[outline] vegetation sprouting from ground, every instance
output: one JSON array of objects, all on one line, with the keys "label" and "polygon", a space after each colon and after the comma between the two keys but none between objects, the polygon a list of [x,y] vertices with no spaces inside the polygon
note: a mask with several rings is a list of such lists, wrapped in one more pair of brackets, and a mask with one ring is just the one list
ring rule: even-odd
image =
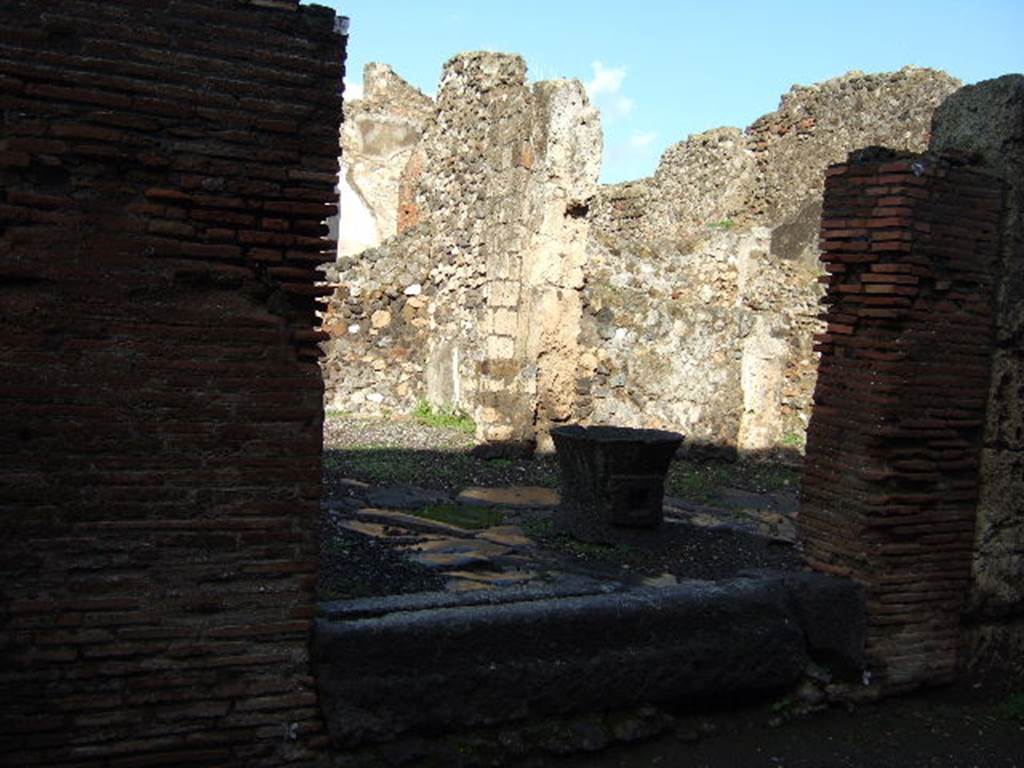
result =
[{"label": "vegetation sprouting from ground", "polygon": [[458,504],[438,504],[409,511],[416,516],[445,523],[469,530],[480,530],[504,524],[505,518],[504,513],[498,509]]},{"label": "vegetation sprouting from ground", "polygon": [[473,433],[475,429],[475,424],[471,417],[463,410],[454,406],[435,406],[426,401],[421,401],[413,412],[413,417],[421,423],[432,427],[453,429],[465,433]]}]

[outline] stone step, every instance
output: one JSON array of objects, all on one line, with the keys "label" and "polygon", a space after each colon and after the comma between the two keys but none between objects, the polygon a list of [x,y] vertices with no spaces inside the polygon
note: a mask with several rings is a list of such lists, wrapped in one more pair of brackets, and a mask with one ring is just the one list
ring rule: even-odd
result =
[{"label": "stone step", "polygon": [[811,661],[818,661],[851,678],[862,675],[865,626],[862,594],[854,582],[816,574],[752,574],[745,578],[576,594],[534,588],[491,590],[384,598],[329,604],[314,624],[313,652],[319,696],[333,747],[344,749],[416,732],[448,732],[511,721],[732,693],[778,690],[796,684]]}]

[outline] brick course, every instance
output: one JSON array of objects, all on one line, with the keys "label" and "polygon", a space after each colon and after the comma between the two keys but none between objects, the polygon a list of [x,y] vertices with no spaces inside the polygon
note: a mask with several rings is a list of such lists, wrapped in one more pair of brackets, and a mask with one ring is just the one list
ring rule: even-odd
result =
[{"label": "brick course", "polygon": [[816,340],[821,359],[803,478],[800,524],[808,562],[821,571],[852,577],[866,587],[869,628],[867,651],[873,678],[889,690],[952,679],[959,641],[959,614],[970,578],[981,442],[994,337],[993,294],[999,254],[998,226],[1003,205],[1001,183],[947,157],[903,155],[867,150],[828,170],[821,242],[827,272],[826,329]]},{"label": "brick course", "polygon": [[290,0],[144,2],[140,0],[9,0],[0,5],[0,109],[0,458],[0,763],[17,765],[272,765],[308,761],[324,743],[306,651],[315,577],[322,406],[316,327],[318,263],[334,257],[322,221],[334,212],[343,46],[331,11]]}]

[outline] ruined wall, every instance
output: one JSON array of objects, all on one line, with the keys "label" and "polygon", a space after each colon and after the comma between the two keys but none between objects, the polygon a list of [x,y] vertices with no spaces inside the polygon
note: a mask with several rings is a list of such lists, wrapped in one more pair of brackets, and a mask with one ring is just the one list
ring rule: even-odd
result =
[{"label": "ruined wall", "polygon": [[287,0],[146,2],[139,0],[9,0],[0,5],[0,309],[0,573],[0,762],[11,765],[275,765],[308,759],[323,741],[307,652],[316,564],[315,525],[319,506],[322,388],[317,362],[314,269],[335,247],[322,239],[335,195],[342,45],[332,11]]},{"label": "ruined wall", "polygon": [[759,170],[759,182],[749,208],[782,229],[772,246],[785,258],[815,259],[825,167],[843,161],[851,150],[874,145],[915,152],[927,149],[932,111],[962,83],[941,71],[907,66],[895,73],[866,74],[857,71],[813,86],[795,86],[782,99],[778,110],[757,120],[747,131]]},{"label": "ruined wall", "polygon": [[430,245],[422,228],[396,241],[391,241],[353,257],[342,257],[327,270],[327,277],[335,286],[324,314],[322,328],[330,337],[322,344],[325,354],[322,364],[326,394],[325,407],[336,411],[375,414],[410,413],[420,401],[427,399],[426,364],[430,333],[430,306],[438,288],[435,278],[439,267],[432,262]]},{"label": "ruined wall", "polygon": [[993,300],[999,265],[1003,188],[998,179],[941,157],[866,150],[829,169],[824,206],[822,259],[829,273],[825,332],[818,337],[821,360],[803,475],[799,524],[807,562],[819,570],[852,578],[865,586],[868,621],[867,653],[872,680],[889,690],[952,680],[960,644],[960,614],[970,579],[984,422],[995,333]]},{"label": "ruined wall", "polygon": [[[908,67],[895,73],[872,75],[853,73],[814,86],[793,88],[776,112],[763,116],[745,131],[726,127],[699,134],[667,149],[652,179],[601,188],[593,204],[591,255],[584,298],[589,314],[591,356],[582,362],[579,381],[579,418],[681,429],[694,442],[759,451],[781,447],[798,448],[810,414],[817,363],[812,348],[819,288],[818,241],[823,170],[855,148],[876,143],[914,151],[926,148],[932,111],[959,83],[944,73]],[[608,311],[614,312],[617,325],[609,326]]]},{"label": "ruined wall", "polygon": [[[481,385],[494,394],[482,397],[486,411],[477,410],[486,430],[480,436],[491,442],[517,441],[529,444],[538,441],[542,450],[554,450],[547,431],[554,425],[572,418],[573,389],[580,346],[581,299],[587,243],[587,200],[595,193],[600,165],[602,137],[598,113],[589,104],[581,82],[560,80],[537,83],[533,87],[533,116],[527,141],[523,145],[518,163],[530,171],[522,224],[514,224],[516,233],[526,234],[519,274],[521,283],[515,328],[509,327],[509,308],[501,298],[515,292],[516,271],[505,266],[504,237],[495,237],[488,255],[489,274],[493,278],[488,295],[488,308],[492,310],[487,345],[495,345],[496,357],[488,348],[487,379]],[[523,393],[523,407],[510,411],[504,399],[510,385]],[[510,338],[515,347],[510,358],[502,347]]]},{"label": "ruined wall", "polygon": [[780,257],[804,261],[815,268],[824,168],[843,160],[851,150],[876,144],[916,152],[927,148],[932,111],[961,84],[944,72],[907,66],[897,72],[874,74],[854,72],[811,86],[795,86],[781,98],[779,109],[760,118],[746,129],[718,128],[689,137],[665,151],[654,176],[644,183],[647,192],[644,212],[634,229],[634,238],[650,243],[683,242],[702,237],[708,227],[760,225],[774,229],[772,248]]},{"label": "ruined wall", "polygon": [[[944,73],[912,68],[878,76],[855,73],[814,86],[793,88],[779,108],[744,131],[724,127],[691,137],[667,149],[652,179],[596,187],[597,118],[566,83],[554,87],[560,97],[546,98],[544,84],[527,87],[518,57],[465,55],[448,64],[438,99],[438,111],[406,166],[399,196],[400,225],[416,231],[367,254],[376,276],[357,268],[339,270],[338,318],[326,369],[337,372],[357,361],[366,375],[344,380],[329,372],[328,390],[335,407],[364,409],[366,396],[378,399],[375,409],[406,410],[419,398],[464,405],[482,424],[480,438],[546,443],[546,424],[574,420],[682,429],[693,442],[756,451],[802,445],[816,373],[812,344],[820,289],[817,257],[822,173],[858,146],[881,143],[910,151],[926,147],[932,110],[958,83]],[[423,316],[400,305],[406,285],[387,276],[405,270],[407,278],[437,288],[427,307],[428,325],[341,334],[361,317]],[[358,308],[346,294],[365,292]]]},{"label": "ruined wall", "polygon": [[370,62],[363,71],[363,95],[359,99],[348,101],[345,106],[345,119],[341,132],[341,215],[344,221],[338,240],[338,256],[344,257],[375,247],[398,232],[398,197],[402,175],[435,107],[431,99],[405,81],[386,65]]},{"label": "ruined wall", "polygon": [[[545,420],[567,417],[566,382],[571,389],[573,367],[562,364],[567,355],[554,354],[543,365],[537,362],[546,353],[572,348],[578,335],[572,323],[584,246],[585,200],[594,193],[600,158],[600,124],[579,83],[564,81],[527,84],[525,63],[519,56],[466,52],[446,63],[438,94],[436,114],[407,165],[400,192],[401,234],[380,247],[341,263],[336,273],[339,285],[324,323],[333,336],[327,344],[328,398],[338,408],[358,407],[362,411],[407,410],[419,399],[468,408],[478,420],[481,440],[501,442],[533,441],[535,413]],[[337,377],[331,372],[346,369],[350,361],[356,361],[367,375]]]},{"label": "ruined wall", "polygon": [[979,501],[971,589],[965,613],[969,661],[1020,675],[1024,670],[1024,498],[1024,286],[1024,75],[1010,75],[961,89],[946,100],[934,115],[932,145],[937,150],[959,150],[977,154],[978,168],[1006,181],[1006,203],[1003,216],[1000,280],[996,297],[996,334],[991,387],[989,391],[981,465],[982,487]]},{"label": "ruined wall", "polygon": [[776,445],[777,434],[759,435],[761,417],[792,423],[791,429],[802,431],[804,426],[784,387],[785,365],[792,358],[810,364],[810,349],[790,349],[789,345],[804,336],[792,327],[799,322],[811,322],[816,314],[815,275],[802,275],[791,263],[769,257],[769,229],[753,228],[743,232],[712,231],[685,251],[663,247],[655,252],[628,243],[595,248],[588,263],[580,363],[576,385],[578,417],[595,422],[678,429],[686,435],[691,446],[764,448]]}]

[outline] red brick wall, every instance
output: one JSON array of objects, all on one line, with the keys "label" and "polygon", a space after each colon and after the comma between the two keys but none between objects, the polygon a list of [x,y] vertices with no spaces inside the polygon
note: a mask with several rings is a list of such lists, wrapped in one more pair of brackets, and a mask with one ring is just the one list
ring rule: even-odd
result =
[{"label": "red brick wall", "polygon": [[323,742],[306,652],[315,574],[322,410],[315,327],[316,266],[333,252],[320,222],[334,211],[342,45],[329,9],[297,6],[297,0],[176,0],[4,0],[0,7],[0,543],[0,762],[6,765],[275,765],[308,758]]},{"label": "red brick wall", "polygon": [[959,638],[959,613],[970,576],[981,440],[993,344],[993,285],[999,250],[998,227],[1003,195],[998,181],[944,159],[927,156],[875,158],[867,151],[828,171],[822,233],[823,262],[829,273],[825,317],[828,325],[818,344],[821,360],[804,470],[800,521],[807,559],[817,569],[852,577],[866,586],[869,621],[868,654],[874,679],[890,688],[947,680],[954,674]]}]

